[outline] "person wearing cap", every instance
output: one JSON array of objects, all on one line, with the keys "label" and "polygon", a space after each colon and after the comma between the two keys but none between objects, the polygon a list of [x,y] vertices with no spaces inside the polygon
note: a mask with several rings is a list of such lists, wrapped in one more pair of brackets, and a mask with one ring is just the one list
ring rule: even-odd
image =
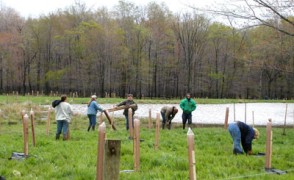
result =
[{"label": "person wearing cap", "polygon": [[94,132],[95,128],[97,119],[96,121],[97,110],[98,111],[102,112],[105,110],[96,102],[97,96],[92,94],[91,99],[88,104],[87,113],[87,115],[89,119],[89,125],[87,130],[90,131],[91,127]]},{"label": "person wearing cap", "polygon": [[[253,139],[258,139],[259,135],[259,131],[255,128],[253,128],[245,123],[240,121],[235,121],[237,122],[230,123],[228,127],[228,130],[233,140],[233,154],[243,154],[243,150],[246,154],[251,155],[252,153],[252,143]],[[240,144],[242,145],[243,149],[241,147]]]},{"label": "person wearing cap", "polygon": [[164,106],[163,108],[162,106],[160,113],[161,111],[162,121],[162,129],[166,128],[165,127],[166,122],[168,125],[168,129],[171,129],[171,122],[173,118],[174,118],[178,111],[178,109],[174,106]]},{"label": "person wearing cap", "polygon": [[125,115],[126,123],[126,130],[130,129],[129,128],[128,114],[128,110],[130,105],[135,105],[132,108],[132,123],[134,128],[134,120],[133,115],[134,117],[135,112],[138,108],[137,104],[135,103],[133,99],[133,95],[132,94],[128,94],[127,96],[127,100],[124,101],[116,105],[117,107],[122,106],[126,106],[126,107],[123,112],[124,117]]},{"label": "person wearing cap", "polygon": [[185,129],[185,125],[188,120],[188,126],[190,127],[192,123],[192,113],[196,108],[197,107],[196,103],[191,97],[190,93],[187,93],[185,98],[180,102],[180,106],[183,111],[182,117],[183,129]]}]

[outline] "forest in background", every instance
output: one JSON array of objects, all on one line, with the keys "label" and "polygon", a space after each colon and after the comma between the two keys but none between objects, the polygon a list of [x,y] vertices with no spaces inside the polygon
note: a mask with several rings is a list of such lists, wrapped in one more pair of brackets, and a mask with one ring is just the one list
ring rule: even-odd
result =
[{"label": "forest in background", "polygon": [[[117,96],[124,97],[126,93],[133,93],[135,97],[160,97],[164,98],[181,97],[188,91],[195,97],[221,98],[274,99],[294,99],[294,16],[284,16],[276,10],[274,15],[267,17],[265,22],[250,28],[238,28],[218,22],[214,22],[196,9],[178,14],[172,13],[166,5],[153,2],[144,7],[138,7],[133,2],[120,1],[112,10],[101,8],[94,10],[79,2],[65,9],[59,9],[47,15],[43,15],[37,18],[23,18],[15,10],[8,7],[1,7],[0,12],[0,94],[9,93],[14,91],[24,95],[33,91],[48,94],[52,92],[67,93],[77,92],[81,96],[89,96],[94,93],[101,98],[113,92]],[[293,2],[288,0],[289,4],[293,9]]]}]

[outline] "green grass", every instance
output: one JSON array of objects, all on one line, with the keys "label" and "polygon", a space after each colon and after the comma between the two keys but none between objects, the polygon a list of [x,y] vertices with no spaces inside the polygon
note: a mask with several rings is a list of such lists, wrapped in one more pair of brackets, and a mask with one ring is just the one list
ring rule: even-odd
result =
[{"label": "green grass", "polygon": [[[98,135],[97,131],[86,132],[88,121],[86,117],[82,116],[76,116],[73,120],[70,126],[71,132],[71,137],[70,141],[54,140],[55,135],[56,125],[53,120],[50,129],[50,135],[46,136],[46,124],[37,118],[35,127],[36,135],[36,147],[32,147],[31,132],[29,132],[29,158],[22,160],[8,160],[11,156],[12,152],[23,152],[23,148],[22,125],[20,119],[16,124],[8,125],[8,118],[0,119],[0,140],[1,144],[0,153],[0,174],[10,180],[17,179],[95,179],[96,173],[97,149]],[[272,167],[281,170],[286,170],[290,171],[286,175],[266,174],[264,169],[265,163],[265,158],[252,156],[240,155],[236,156],[232,154],[232,141],[228,132],[221,127],[193,127],[195,143],[195,150],[197,179],[234,179],[238,177],[245,177],[242,179],[270,179],[274,180],[279,179],[294,179],[294,155],[293,151],[294,143],[294,130],[290,128],[286,130],[286,135],[282,135],[282,129],[278,128],[273,128],[273,146]],[[141,127],[140,138],[144,140],[140,145],[140,172],[120,173],[120,179],[128,179],[133,180],[144,179],[189,179],[188,162],[187,137],[187,130],[180,129],[180,125],[173,124],[172,130],[160,130],[160,141],[158,150],[154,150],[155,130],[147,128],[147,120],[141,120]],[[133,142],[128,139],[129,134],[124,127],[124,119],[115,119],[117,131],[112,130],[107,122],[106,139],[121,139],[121,149],[120,170],[131,170],[134,168],[133,159]],[[253,143],[253,150],[256,152],[265,152],[265,127],[259,127],[261,134],[261,138]]]},{"label": "green grass", "polygon": [[[56,99],[60,99],[60,97],[46,96],[28,96],[4,95],[0,95],[0,105],[2,104],[13,103],[22,103],[33,104],[46,105],[51,104],[52,101]],[[261,100],[239,99],[219,99],[199,98],[195,98],[196,102],[199,104],[217,104],[238,103],[290,103],[294,103],[294,100]],[[178,104],[182,98],[162,99],[164,98],[151,98],[153,99],[148,98],[138,99],[134,98],[135,102],[139,104]],[[126,100],[122,98],[98,98],[97,101],[101,104],[116,104],[124,100]],[[90,98],[78,98],[68,97],[68,102],[76,104],[87,104]]]}]

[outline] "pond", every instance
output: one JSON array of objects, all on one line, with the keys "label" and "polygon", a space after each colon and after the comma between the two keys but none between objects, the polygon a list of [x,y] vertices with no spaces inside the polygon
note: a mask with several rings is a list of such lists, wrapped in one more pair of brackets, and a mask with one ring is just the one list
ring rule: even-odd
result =
[{"label": "pond", "polygon": [[[224,124],[225,115],[227,106],[229,109],[229,122],[233,122],[235,120],[243,121],[251,125],[253,124],[253,117],[254,119],[254,125],[266,125],[268,119],[272,119],[273,125],[284,125],[285,115],[286,114],[287,125],[294,126],[294,103],[288,103],[287,114],[286,113],[286,103],[239,103],[237,104],[198,104],[196,110],[192,114],[192,119],[193,123],[200,124]],[[156,118],[156,113],[159,113],[161,108],[166,105],[171,106],[175,106],[180,110],[172,121],[172,122],[181,123],[181,119],[182,111],[179,107],[179,104],[138,104],[138,109],[135,114],[138,118],[149,118],[149,109],[151,109],[152,118]],[[87,109],[87,105],[83,104],[72,104],[73,110],[82,114],[86,115]],[[123,117],[123,109],[115,112],[109,113],[115,117]],[[102,104],[101,106],[106,109],[113,107],[113,104]]]}]

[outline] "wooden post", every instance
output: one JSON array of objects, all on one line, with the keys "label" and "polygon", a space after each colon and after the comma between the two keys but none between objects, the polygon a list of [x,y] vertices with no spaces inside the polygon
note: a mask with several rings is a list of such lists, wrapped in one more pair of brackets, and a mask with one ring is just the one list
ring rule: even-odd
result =
[{"label": "wooden post", "polygon": [[252,111],[252,127],[254,128],[255,123],[254,122],[254,111]]},{"label": "wooden post", "polygon": [[155,150],[158,150],[159,146],[159,142],[160,130],[160,113],[157,113],[156,116],[156,125],[155,138],[155,142],[154,146]]},{"label": "wooden post", "polygon": [[23,127],[24,133],[23,131],[24,143],[24,155],[25,157],[28,156],[28,116],[29,115],[25,114],[23,120]]},{"label": "wooden post", "polygon": [[225,118],[224,127],[225,131],[228,127],[228,123],[229,111],[229,107],[227,107],[226,110]]},{"label": "wooden post", "polygon": [[48,110],[47,121],[46,133],[48,137],[49,136],[50,126],[50,120],[51,108],[49,106]]},{"label": "wooden post", "polygon": [[152,127],[152,120],[151,109],[149,109],[149,117],[148,126],[150,130]]},{"label": "wooden post", "polygon": [[247,123],[247,103],[245,103],[245,123]]},{"label": "wooden post", "polygon": [[187,134],[188,151],[189,163],[189,179],[192,180],[196,180],[196,163],[195,159],[194,142],[194,134],[190,127],[189,128]]},{"label": "wooden post", "polygon": [[104,152],[104,167],[103,180],[118,180],[119,178],[120,157],[121,141],[119,140],[106,140],[105,145]]},{"label": "wooden post", "polygon": [[266,131],[266,150],[265,169],[267,170],[271,169],[271,165],[272,149],[272,123],[270,118],[268,124],[267,122]]},{"label": "wooden post", "polygon": [[109,122],[109,124],[111,124],[113,130],[116,130],[116,128],[110,116],[109,115],[108,110],[104,110],[106,111],[103,111],[105,115]]},{"label": "wooden post", "polygon": [[287,114],[288,104],[286,104],[286,108],[285,113],[284,122],[283,135],[286,135],[286,122]]},{"label": "wooden post", "polygon": [[35,148],[36,144],[35,137],[34,122],[34,113],[31,109],[30,114],[31,121],[32,135],[33,145]]},{"label": "wooden post", "polygon": [[135,171],[139,171],[140,169],[140,123],[139,119],[135,119],[134,122],[134,141],[133,145],[134,157],[134,169]]},{"label": "wooden post", "polygon": [[128,111],[128,115],[129,129],[130,136],[129,136],[132,140],[134,136],[133,127],[133,112],[131,108],[129,108]]},{"label": "wooden post", "polygon": [[104,153],[105,143],[106,127],[105,123],[103,122],[100,126],[99,124],[98,133],[99,133],[98,140],[98,153],[97,157],[96,174],[96,180],[103,180],[103,176],[104,166],[103,168],[104,160]]}]

